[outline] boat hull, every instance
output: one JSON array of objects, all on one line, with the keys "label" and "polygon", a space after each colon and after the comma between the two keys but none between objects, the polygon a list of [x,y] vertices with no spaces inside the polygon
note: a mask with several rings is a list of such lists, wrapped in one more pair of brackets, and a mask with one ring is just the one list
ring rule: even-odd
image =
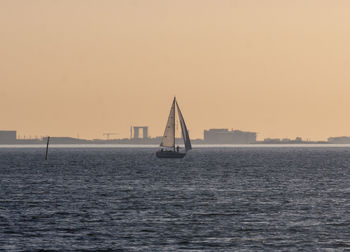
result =
[{"label": "boat hull", "polygon": [[157,157],[160,158],[183,158],[186,154],[187,153],[183,153],[171,151],[157,151],[156,154]]}]

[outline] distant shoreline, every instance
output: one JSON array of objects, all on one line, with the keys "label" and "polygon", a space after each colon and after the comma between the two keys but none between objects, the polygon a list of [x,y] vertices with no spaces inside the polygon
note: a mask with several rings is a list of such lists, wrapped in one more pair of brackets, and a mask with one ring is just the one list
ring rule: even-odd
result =
[{"label": "distant shoreline", "polygon": [[[350,149],[350,144],[343,144],[321,143],[317,143],[287,144],[283,143],[273,144],[262,144],[257,144],[194,144],[193,147],[194,149],[198,148],[211,148],[215,149],[224,148],[281,148],[293,148],[304,147],[308,148],[317,147],[349,147]],[[51,144],[49,148],[155,148],[159,148],[159,145],[149,144]],[[46,148],[46,144],[0,144],[0,149],[13,148],[18,148],[16,149],[25,148]]]}]

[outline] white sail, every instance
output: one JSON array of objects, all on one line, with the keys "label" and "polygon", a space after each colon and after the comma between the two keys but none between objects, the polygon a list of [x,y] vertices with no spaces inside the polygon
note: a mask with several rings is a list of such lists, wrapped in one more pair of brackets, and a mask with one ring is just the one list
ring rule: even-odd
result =
[{"label": "white sail", "polygon": [[170,112],[166,126],[162,140],[160,146],[167,147],[175,147],[175,101],[176,101],[174,97]]},{"label": "white sail", "polygon": [[186,151],[192,149],[192,148],[188,131],[183,117],[180,109],[177,102],[176,103],[176,104],[178,112],[181,128],[182,132],[182,136],[183,138]]}]

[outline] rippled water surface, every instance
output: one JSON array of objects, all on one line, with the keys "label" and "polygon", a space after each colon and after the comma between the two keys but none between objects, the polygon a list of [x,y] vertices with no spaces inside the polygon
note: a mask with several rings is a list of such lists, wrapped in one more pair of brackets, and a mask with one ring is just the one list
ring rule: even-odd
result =
[{"label": "rippled water surface", "polygon": [[155,149],[139,148],[77,149],[52,148],[50,152],[48,161],[44,161],[44,150],[39,148],[19,149],[2,148],[0,154],[0,250],[11,251],[31,251],[42,250],[65,251],[94,251],[98,250],[133,251],[312,251],[320,250],[341,251],[350,248],[350,148],[226,148],[218,149],[206,148],[193,150],[182,160],[158,160],[154,154]]}]

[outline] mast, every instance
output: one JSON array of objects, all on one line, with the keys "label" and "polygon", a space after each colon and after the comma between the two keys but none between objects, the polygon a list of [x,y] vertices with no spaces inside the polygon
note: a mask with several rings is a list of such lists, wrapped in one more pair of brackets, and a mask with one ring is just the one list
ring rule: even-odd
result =
[{"label": "mast", "polygon": [[175,109],[175,105],[177,102],[176,103],[176,98],[174,95],[173,103],[172,108],[173,106],[173,117],[174,119],[172,123],[173,123],[173,128],[172,126],[173,130],[173,150],[175,153],[175,143],[176,137],[175,126],[176,128],[175,123],[175,119],[176,115],[175,112],[176,114]]}]

